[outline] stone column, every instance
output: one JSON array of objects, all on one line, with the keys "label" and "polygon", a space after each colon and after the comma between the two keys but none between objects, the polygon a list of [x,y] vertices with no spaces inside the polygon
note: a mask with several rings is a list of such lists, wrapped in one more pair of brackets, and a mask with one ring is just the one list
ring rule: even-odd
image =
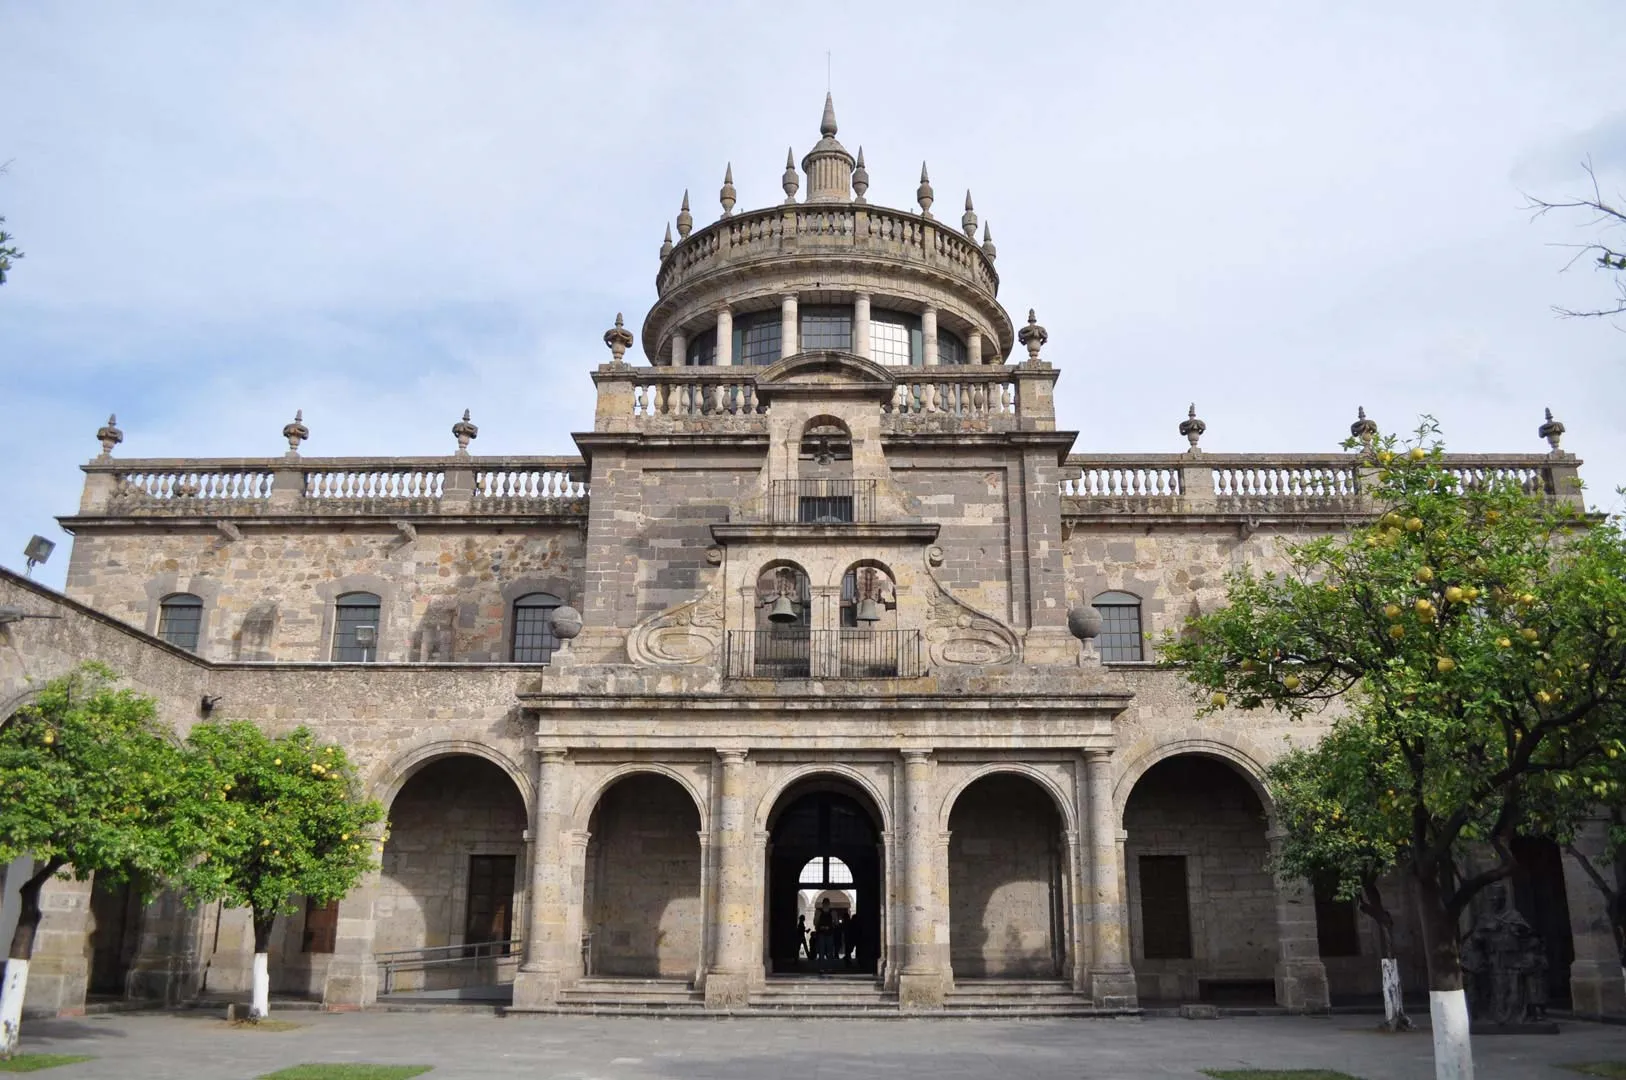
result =
[{"label": "stone column", "polygon": [[[1571,987],[1573,1010],[1578,1016],[1626,1018],[1626,978],[1616,946],[1606,903],[1602,892],[1573,855],[1565,851],[1562,856],[1566,899],[1570,915],[1574,957],[1571,967]],[[1594,820],[1585,824],[1577,835],[1574,845],[1608,881],[1615,877],[1615,866],[1598,864],[1598,859],[1607,849],[1607,822]]]},{"label": "stone column", "polygon": [[1106,750],[1087,750],[1085,756],[1088,837],[1088,889],[1085,910],[1090,929],[1089,993],[1097,1007],[1135,1007],[1137,996],[1135,976],[1130,963],[1123,876],[1120,872],[1121,844],[1112,790],[1111,753]]},{"label": "stone column", "polygon": [[88,988],[90,951],[87,945],[92,923],[90,909],[92,883],[54,878],[43,885],[40,897],[41,921],[36,932],[33,956],[30,963],[24,1005],[26,1012],[62,1016],[83,1015]]},{"label": "stone column", "polygon": [[967,352],[967,363],[972,364],[983,364],[982,336],[980,330],[972,330],[968,333],[966,342]]},{"label": "stone column", "polygon": [[[1276,876],[1274,889],[1277,919],[1278,957],[1275,969],[1276,1002],[1282,1007],[1295,1012],[1321,1013],[1329,1010],[1329,992],[1325,969],[1320,956],[1313,894],[1305,880]],[[1273,859],[1278,855],[1284,833],[1273,831],[1268,836]]]},{"label": "stone column", "polygon": [[356,888],[339,901],[334,948],[326,967],[323,984],[323,1006],[330,1010],[360,1009],[376,1003],[379,991],[377,963],[374,959],[374,943],[377,925],[375,903],[381,887],[381,874],[376,870],[367,874]]},{"label": "stone column", "polygon": [[931,751],[924,749],[903,750],[901,796],[902,842],[899,862],[904,910],[901,965],[898,988],[901,1007],[941,1007],[945,991],[934,953],[935,921],[933,917],[937,906],[933,868],[933,849],[940,830],[934,829],[930,811]]},{"label": "stone column", "polygon": [[855,354],[866,359],[872,357],[870,332],[871,296],[865,292],[854,296],[853,335],[853,350]]},{"label": "stone column", "polygon": [[937,335],[938,335],[937,316],[937,311],[935,307],[927,306],[923,312],[921,317],[923,344],[923,366],[937,366],[939,362]]},{"label": "stone column", "polygon": [[142,912],[138,948],[126,980],[126,998],[158,1001],[171,1006],[195,996],[199,988],[200,963],[198,946],[200,929],[215,905],[200,907],[186,905],[177,891],[165,889]]},{"label": "stone column", "polygon": [[732,312],[727,306],[718,308],[717,315],[715,359],[715,366],[732,366]]},{"label": "stone column", "polygon": [[747,999],[751,957],[749,929],[752,921],[750,839],[745,820],[746,753],[738,750],[719,751],[719,793],[711,847],[717,852],[717,870],[713,924],[714,960],[705,980],[705,999],[709,1008],[743,1007]]},{"label": "stone column", "polygon": [[782,297],[781,358],[788,357],[800,351],[798,345],[799,331],[798,298],[794,293]]},{"label": "stone column", "polygon": [[532,828],[532,857],[529,905],[530,919],[524,945],[524,959],[514,983],[513,1004],[516,1009],[551,1007],[555,1003],[566,966],[566,950],[571,947],[568,937],[571,874],[564,843],[565,798],[571,770],[563,750],[547,749],[538,751],[536,804]]},{"label": "stone column", "polygon": [[687,362],[687,334],[682,330],[674,330],[671,335],[671,354],[670,367],[684,367]]}]

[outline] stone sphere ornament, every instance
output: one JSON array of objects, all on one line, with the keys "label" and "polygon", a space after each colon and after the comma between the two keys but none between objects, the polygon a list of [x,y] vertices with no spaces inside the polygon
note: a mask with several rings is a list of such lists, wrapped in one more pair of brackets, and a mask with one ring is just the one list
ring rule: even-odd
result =
[{"label": "stone sphere ornament", "polygon": [[566,605],[555,609],[550,620],[553,632],[561,641],[570,641],[579,635],[583,627],[582,617],[578,610],[573,607]]},{"label": "stone sphere ornament", "polygon": [[1098,637],[1103,626],[1101,615],[1094,607],[1087,605],[1078,605],[1069,610],[1067,620],[1069,632],[1081,641],[1089,641]]}]

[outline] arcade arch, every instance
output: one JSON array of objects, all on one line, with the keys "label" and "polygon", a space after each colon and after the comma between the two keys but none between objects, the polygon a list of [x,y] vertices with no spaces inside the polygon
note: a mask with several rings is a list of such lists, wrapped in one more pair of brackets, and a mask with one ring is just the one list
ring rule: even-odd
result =
[{"label": "arcade arch", "polygon": [[[803,777],[780,793],[768,818],[765,960],[774,975],[838,971],[875,975],[886,953],[883,819],[878,808],[864,788],[838,775],[820,773]],[[798,926],[799,914],[823,946],[805,950]]]}]

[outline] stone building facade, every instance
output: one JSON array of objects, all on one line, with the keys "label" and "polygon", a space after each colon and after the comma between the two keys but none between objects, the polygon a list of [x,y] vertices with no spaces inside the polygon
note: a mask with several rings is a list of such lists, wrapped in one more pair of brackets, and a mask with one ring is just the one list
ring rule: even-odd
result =
[{"label": "stone building facade", "polygon": [[[1056,416],[1046,330],[1000,306],[995,245],[967,199],[958,223],[939,219],[924,168],[915,211],[871,205],[863,157],[847,153],[827,101],[818,144],[783,176],[784,204],[737,213],[730,169],[715,222],[696,228],[687,200],[665,244],[637,365],[621,317],[605,336],[612,360],[592,370],[598,408],[575,457],[477,457],[466,413],[448,457],[339,459],[303,456],[304,421],[288,424],[282,456],[218,460],[124,460],[112,420],[86,475],[64,597],[6,573],[0,588],[0,716],[81,657],[100,657],[157,698],[181,730],[212,709],[281,730],[301,723],[346,746],[392,819],[379,870],[333,910],[307,907],[279,921],[273,989],[356,1008],[390,995],[502,994],[514,1008],[1128,1010],[1154,1003],[1260,1001],[1306,1011],[1378,991],[1373,940],[1351,911],[1269,871],[1275,833],[1262,769],[1315,726],[1225,713],[1201,718],[1179,674],[1156,667],[1156,638],[1220,599],[1228,570],[1281,566],[1285,546],[1368,518],[1357,455],[1208,455],[1194,411],[1180,427],[1190,450],[1166,455],[1082,454]],[[143,910],[110,889],[56,882],[29,991],[31,1008],[71,1012],[93,991],[173,998],[245,987],[251,938],[243,912],[187,909],[170,896]],[[1601,906],[1585,881],[1565,868],[1567,971],[1578,1011],[1626,1013]],[[1580,463],[1556,449],[1548,454],[1453,457],[1453,468],[1515,475],[1562,493]]]}]

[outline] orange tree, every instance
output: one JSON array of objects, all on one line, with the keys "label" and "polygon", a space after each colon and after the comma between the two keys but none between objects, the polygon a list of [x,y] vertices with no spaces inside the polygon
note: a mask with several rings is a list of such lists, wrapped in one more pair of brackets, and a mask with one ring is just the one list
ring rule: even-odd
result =
[{"label": "orange tree", "polygon": [[[1432,991],[1461,992],[1458,919],[1474,895],[1515,870],[1510,842],[1549,793],[1581,791],[1603,802],[1621,798],[1615,764],[1626,746],[1626,546],[1616,522],[1588,519],[1567,501],[1529,493],[1516,481],[1482,477],[1469,484],[1445,463],[1431,423],[1408,448],[1386,439],[1372,451],[1364,489],[1378,514],[1372,524],[1289,548],[1284,574],[1241,572],[1228,578],[1225,605],[1189,621],[1184,634],[1164,642],[1164,659],[1184,666],[1207,710],[1272,708],[1299,717],[1340,699],[1345,707],[1333,730],[1351,729],[1395,775],[1393,786],[1372,788],[1372,770],[1351,757],[1330,778],[1353,798],[1370,798],[1371,829],[1394,843],[1397,869],[1413,878]],[[1492,864],[1461,876],[1463,845],[1479,840],[1496,855]]]}]

